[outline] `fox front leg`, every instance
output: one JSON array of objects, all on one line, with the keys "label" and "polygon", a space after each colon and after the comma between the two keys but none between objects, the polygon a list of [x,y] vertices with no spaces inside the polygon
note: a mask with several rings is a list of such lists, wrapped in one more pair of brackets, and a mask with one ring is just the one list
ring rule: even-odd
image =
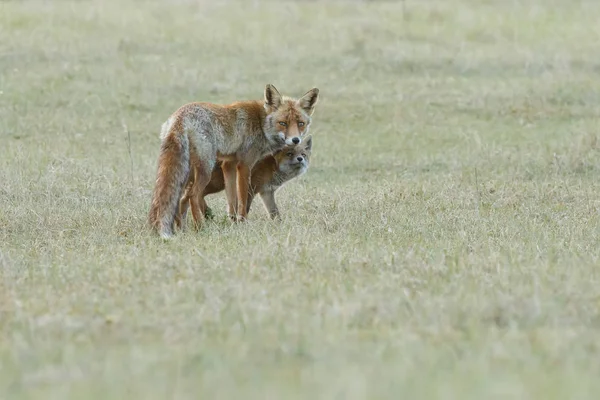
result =
[{"label": "fox front leg", "polygon": [[225,187],[225,191],[228,205],[227,211],[229,218],[235,221],[236,217],[236,210],[238,207],[236,188],[237,184],[236,185],[237,178],[236,161],[223,161],[221,168],[222,168]]},{"label": "fox front leg", "polygon": [[266,192],[262,192],[260,195],[264,205],[271,219],[275,219],[280,218],[280,214],[276,202],[275,203],[274,191],[268,191]]},{"label": "fox front leg", "polygon": [[255,194],[253,190],[251,188],[248,193],[246,208],[246,212],[249,213],[250,211],[251,205],[253,201]]},{"label": "fox front leg", "polygon": [[238,205],[237,209],[238,217],[238,221],[244,221],[247,217],[247,202],[249,190],[250,182],[250,169],[245,163],[241,162],[237,166],[237,197]]}]

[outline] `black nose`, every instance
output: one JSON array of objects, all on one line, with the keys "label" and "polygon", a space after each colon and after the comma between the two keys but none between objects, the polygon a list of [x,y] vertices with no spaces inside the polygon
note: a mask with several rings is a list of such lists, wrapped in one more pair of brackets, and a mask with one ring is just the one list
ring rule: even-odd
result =
[{"label": "black nose", "polygon": [[297,137],[294,137],[292,140],[292,141],[294,144],[298,144],[300,141],[301,140]]},{"label": "black nose", "polygon": [[302,162],[303,161],[303,157],[297,157],[297,161],[300,162]]}]

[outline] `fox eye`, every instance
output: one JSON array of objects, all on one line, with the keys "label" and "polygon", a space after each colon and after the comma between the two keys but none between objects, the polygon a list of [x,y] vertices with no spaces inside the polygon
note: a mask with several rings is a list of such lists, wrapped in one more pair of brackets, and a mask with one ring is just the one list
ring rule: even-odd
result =
[{"label": "fox eye", "polygon": [[304,153],[300,154],[302,155],[302,157],[306,158],[306,154]]},{"label": "fox eye", "polygon": [[305,123],[300,121],[299,123],[298,121],[298,126],[301,127],[305,125]]},{"label": "fox eye", "polygon": [[294,154],[292,152],[288,152],[286,155],[289,157],[292,157]]},{"label": "fox eye", "polygon": [[287,127],[287,123],[282,121],[280,121],[279,124],[280,125],[285,127],[286,125]]}]

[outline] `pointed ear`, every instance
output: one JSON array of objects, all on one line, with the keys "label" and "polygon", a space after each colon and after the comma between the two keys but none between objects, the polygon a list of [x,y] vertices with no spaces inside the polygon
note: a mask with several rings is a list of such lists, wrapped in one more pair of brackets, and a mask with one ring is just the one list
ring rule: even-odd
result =
[{"label": "pointed ear", "polygon": [[268,112],[272,112],[279,108],[281,104],[282,100],[282,96],[274,86],[268,83],[266,86],[264,95],[265,99],[265,108]]},{"label": "pointed ear", "polygon": [[310,135],[306,137],[304,141],[305,145],[305,148],[307,151],[311,151],[312,149],[312,136]]},{"label": "pointed ear", "polygon": [[313,112],[316,104],[318,100],[319,90],[318,88],[313,88],[301,97],[297,102],[298,105],[310,116]]}]

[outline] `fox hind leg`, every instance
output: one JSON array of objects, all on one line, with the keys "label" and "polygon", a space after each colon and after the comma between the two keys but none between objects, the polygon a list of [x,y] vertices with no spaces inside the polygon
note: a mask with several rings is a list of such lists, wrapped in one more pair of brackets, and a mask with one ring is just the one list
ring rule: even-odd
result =
[{"label": "fox hind leg", "polygon": [[204,218],[204,208],[200,202],[203,196],[204,191],[210,180],[212,173],[212,167],[214,166],[216,159],[210,156],[209,152],[200,155],[196,152],[191,154],[190,160],[191,168],[190,174],[185,187],[183,194],[180,198],[178,206],[178,216],[180,226],[183,226],[186,218],[188,209],[191,209],[192,217],[195,229],[200,229]]},{"label": "fox hind leg", "polygon": [[183,194],[180,200],[178,210],[175,219],[175,223],[178,228],[183,229],[185,228],[185,223],[189,206],[189,199],[191,191],[191,188],[193,184],[194,180],[193,181],[193,174],[190,174],[192,177],[190,177]]},{"label": "fox hind leg", "polygon": [[203,194],[206,187],[209,184],[212,172],[212,168],[208,168],[207,163],[199,162],[194,170],[194,182],[191,187],[189,195],[189,203],[196,230],[200,228],[204,219],[205,209],[205,203],[203,199]]}]

